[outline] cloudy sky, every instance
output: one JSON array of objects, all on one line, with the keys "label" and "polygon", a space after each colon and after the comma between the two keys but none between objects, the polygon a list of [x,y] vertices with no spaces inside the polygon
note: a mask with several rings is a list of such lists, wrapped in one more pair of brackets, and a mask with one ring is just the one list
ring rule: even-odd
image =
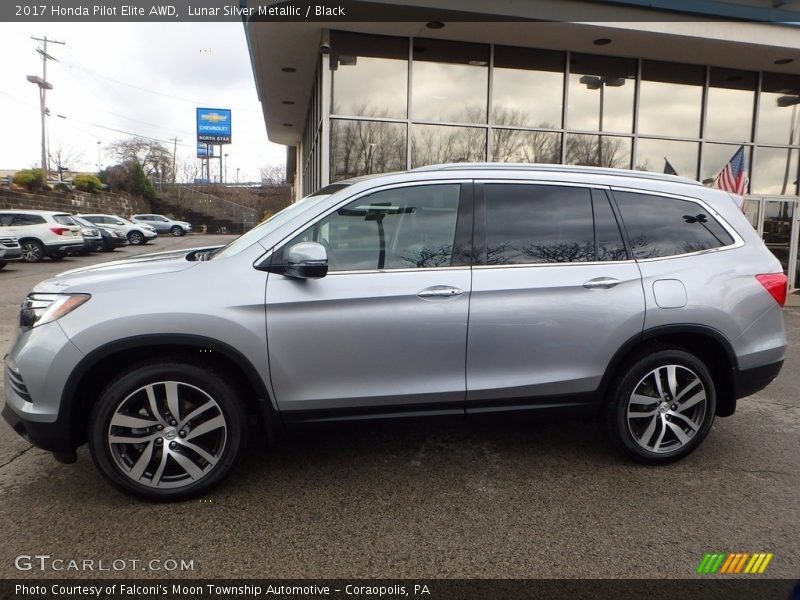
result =
[{"label": "cloudy sky", "polygon": [[0,23],[0,109],[3,137],[0,146],[0,169],[28,168],[40,162],[40,118],[38,92],[34,85],[26,81],[26,74],[41,75],[41,61],[31,36],[53,38],[67,43],[49,46],[49,52],[59,62],[48,61],[48,79],[55,88],[48,93],[50,152],[60,146],[79,156],[77,170],[96,171],[99,147],[101,165],[106,166],[113,160],[102,150],[111,142],[135,134],[163,140],[172,148],[171,138],[178,137],[178,163],[199,163],[196,157],[195,107],[232,108],[233,144],[224,147],[228,156],[228,179],[233,181],[238,167],[241,181],[257,179],[260,167],[285,162],[285,148],[268,142],[260,106],[258,102],[243,29],[240,23],[134,23],[123,24],[73,23]]}]

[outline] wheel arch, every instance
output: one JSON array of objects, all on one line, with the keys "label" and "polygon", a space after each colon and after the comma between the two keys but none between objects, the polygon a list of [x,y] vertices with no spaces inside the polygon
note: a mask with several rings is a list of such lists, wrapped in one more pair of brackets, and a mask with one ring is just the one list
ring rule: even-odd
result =
[{"label": "wheel arch", "polygon": [[269,440],[278,421],[267,388],[252,363],[235,348],[221,341],[202,336],[187,334],[150,334],[115,340],[96,349],[85,356],[71,373],[62,391],[61,406],[69,423],[70,433],[74,448],[87,441],[88,416],[100,392],[119,370],[119,365],[127,365],[146,360],[156,360],[160,357],[182,357],[222,369],[231,376],[235,384],[241,389],[246,408],[256,419]]},{"label": "wheel arch", "polygon": [[734,374],[739,364],[732,346],[726,337],[716,329],[707,326],[694,324],[676,324],[651,328],[630,339],[615,353],[606,369],[600,385],[600,398],[607,398],[612,384],[621,366],[633,358],[646,352],[652,348],[667,346],[678,347],[692,353],[705,363],[710,370],[716,386],[717,398],[716,415],[722,417],[733,415],[736,408],[736,399]]}]

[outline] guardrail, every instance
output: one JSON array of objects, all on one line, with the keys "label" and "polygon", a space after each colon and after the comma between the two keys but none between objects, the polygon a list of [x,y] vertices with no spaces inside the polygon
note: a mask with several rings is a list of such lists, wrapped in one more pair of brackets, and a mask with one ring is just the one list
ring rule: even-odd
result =
[{"label": "guardrail", "polygon": [[258,222],[257,210],[185,185],[157,184],[158,197],[163,201],[174,205],[180,210],[188,210],[206,215],[215,220],[228,221],[237,224],[241,224],[244,230],[251,228]]}]

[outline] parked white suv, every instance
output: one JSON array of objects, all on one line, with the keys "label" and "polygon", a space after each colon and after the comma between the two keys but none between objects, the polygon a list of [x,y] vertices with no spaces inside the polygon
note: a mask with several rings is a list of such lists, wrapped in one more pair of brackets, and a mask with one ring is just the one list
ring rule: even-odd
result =
[{"label": "parked white suv", "polygon": [[21,249],[22,259],[27,262],[40,262],[47,256],[54,260],[60,260],[69,253],[82,250],[84,241],[81,232],[81,228],[68,213],[52,211],[14,209],[0,210],[0,227],[6,229],[18,239]]},{"label": "parked white suv", "polygon": [[15,235],[9,230],[0,228],[0,269],[5,267],[9,261],[21,259],[21,249]]},{"label": "parked white suv", "polygon": [[158,236],[154,228],[148,225],[140,223],[134,223],[126,219],[115,215],[101,214],[82,214],[78,216],[95,224],[110,229],[114,229],[122,231],[126,236],[131,245],[142,245]]}]

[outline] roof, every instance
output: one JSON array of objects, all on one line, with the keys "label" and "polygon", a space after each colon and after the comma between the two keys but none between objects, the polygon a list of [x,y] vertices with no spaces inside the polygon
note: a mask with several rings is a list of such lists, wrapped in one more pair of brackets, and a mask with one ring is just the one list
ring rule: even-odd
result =
[{"label": "roof", "polygon": [[564,173],[575,173],[599,175],[605,175],[681,183],[699,186],[703,185],[695,180],[678,176],[651,172],[622,169],[582,166],[523,163],[449,163],[419,167],[410,172],[473,170],[492,170],[545,172]]}]

